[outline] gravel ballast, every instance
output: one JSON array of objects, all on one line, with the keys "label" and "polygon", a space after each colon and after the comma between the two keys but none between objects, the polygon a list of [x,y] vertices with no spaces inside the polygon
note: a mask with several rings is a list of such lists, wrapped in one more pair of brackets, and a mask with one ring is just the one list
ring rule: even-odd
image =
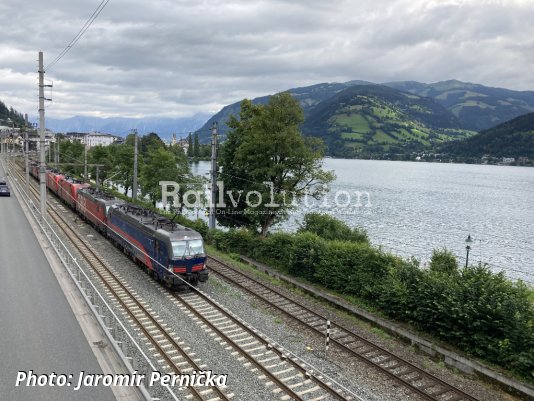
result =
[{"label": "gravel ballast", "polygon": [[[349,389],[354,395],[364,400],[414,400],[421,399],[366,364],[331,347],[325,356],[324,339],[310,334],[293,320],[285,318],[254,297],[244,293],[219,278],[212,273],[208,282],[200,285],[200,289],[250,325],[254,327],[317,370]],[[182,339],[206,368],[216,373],[228,373],[228,387],[223,391],[234,394],[234,400],[273,400],[278,398],[259,376],[259,372],[251,372],[249,367],[245,367],[243,358],[202,325],[193,319],[170,299],[168,291],[152,279],[140,268],[71,211],[67,210],[65,214],[75,230],[80,233],[136,293],[151,307],[164,323]],[[285,292],[316,309],[321,313],[349,326],[357,333],[482,400],[487,401],[508,401],[517,399],[490,386],[455,372],[417,353],[409,346],[364,323],[322,306],[308,298],[283,289]],[[151,355],[146,344],[142,341],[145,352]]]}]

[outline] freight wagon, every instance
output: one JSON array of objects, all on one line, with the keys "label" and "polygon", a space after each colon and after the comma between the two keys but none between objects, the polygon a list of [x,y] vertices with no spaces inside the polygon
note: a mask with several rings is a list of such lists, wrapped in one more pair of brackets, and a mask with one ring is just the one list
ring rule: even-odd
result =
[{"label": "freight wagon", "polygon": [[94,226],[101,233],[105,234],[107,229],[107,214],[111,205],[118,205],[124,203],[124,201],[92,188],[83,188],[78,191],[78,197],[77,210],[80,215]]},{"label": "freight wagon", "polygon": [[65,177],[59,181],[59,188],[57,194],[62,200],[72,208],[76,211],[76,207],[78,192],[79,190],[85,188],[89,188],[91,184],[84,183],[70,177]]}]

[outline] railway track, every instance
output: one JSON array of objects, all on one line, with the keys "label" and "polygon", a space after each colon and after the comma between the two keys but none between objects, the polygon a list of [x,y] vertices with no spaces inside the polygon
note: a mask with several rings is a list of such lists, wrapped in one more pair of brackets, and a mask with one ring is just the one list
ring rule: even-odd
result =
[{"label": "railway track", "polygon": [[[451,385],[356,334],[344,326],[331,322],[330,342],[340,349],[374,367],[405,387],[410,391],[429,401],[478,401],[476,398]],[[304,305],[284,295],[273,287],[263,284],[253,277],[211,256],[207,259],[210,270],[237,287],[260,299],[270,306],[278,310],[288,317],[296,321],[314,333],[324,336],[327,318],[323,316]]]},{"label": "railway track", "polygon": [[[274,344],[268,339],[233,316],[208,297],[200,292],[193,291],[185,294],[172,293],[171,297],[177,300],[184,311],[199,319],[205,325],[219,336],[222,342],[227,343],[247,360],[246,365],[254,365],[253,371],[259,371],[261,380],[267,378],[277,384],[291,399],[312,401],[329,400],[353,400],[358,399],[337,384],[330,382],[319,373],[314,373],[310,367],[296,360],[283,349]],[[282,401],[288,397],[281,397]]]},{"label": "railway track", "polygon": [[[266,386],[275,385],[274,396],[281,400],[311,401],[332,400],[350,401],[358,399],[342,388],[329,382],[322,375],[315,373],[305,365],[300,363],[282,350],[272,345],[269,340],[232,316],[203,293],[193,291],[185,294],[170,293],[185,312],[199,319],[218,335],[220,339],[231,346],[247,360],[246,366],[251,367],[252,372],[260,372],[260,378],[266,381]],[[47,211],[50,217],[63,232],[92,268],[109,293],[118,303],[151,343],[153,351],[160,355],[158,362],[164,371],[179,374],[204,370],[204,365],[199,367],[175,333],[167,331],[165,324],[159,322],[151,309],[146,307],[143,301],[139,300],[134,291],[128,288],[93,248],[86,243],[82,237],[71,228],[69,224],[60,214],[52,203],[48,200]],[[199,388],[187,387],[195,398],[201,400],[229,400],[232,395],[226,395],[217,387]],[[32,182],[31,191],[38,200],[39,194]],[[17,171],[18,176],[23,179],[21,172]]]},{"label": "railway track", "polygon": [[[123,284],[121,279],[114,274],[111,269],[98,253],[87,244],[82,237],[71,228],[69,223],[58,212],[52,202],[48,201],[47,210],[50,217],[63,232],[72,244],[89,264],[106,289],[107,293],[118,303],[131,320],[134,325],[139,328],[146,338],[152,345],[151,351],[157,355],[157,361],[164,373],[173,373],[177,375],[188,374],[195,371],[199,372],[205,370],[205,365],[198,365],[199,361],[193,358],[194,354],[186,352],[189,350],[174,332],[167,330],[164,323],[158,321],[157,317],[153,312],[127,285]],[[233,394],[226,394],[217,386],[203,387],[188,386],[178,388],[179,393],[189,391],[195,399],[203,401],[229,401]],[[31,188],[32,194],[38,199],[39,194],[32,185]],[[184,394],[184,398],[190,398],[188,396]]]}]

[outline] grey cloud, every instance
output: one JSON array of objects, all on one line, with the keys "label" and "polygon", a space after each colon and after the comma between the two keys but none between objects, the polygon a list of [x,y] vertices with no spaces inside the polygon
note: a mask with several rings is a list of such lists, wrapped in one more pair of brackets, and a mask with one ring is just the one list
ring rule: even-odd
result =
[{"label": "grey cloud", "polygon": [[[529,73],[532,67],[534,5],[526,1],[487,1],[477,0],[455,1],[363,0],[311,1],[267,0],[263,1],[113,0],[74,48],[47,73],[47,78],[54,80],[54,105],[47,111],[51,116],[66,117],[77,114],[108,116],[140,116],[153,115],[180,116],[209,111],[214,112],[229,103],[286,89],[321,82],[360,79],[378,82],[407,79],[428,82],[453,78],[518,89],[534,89],[534,78]],[[11,0],[4,0],[0,6],[0,26],[4,27],[0,50],[0,98],[24,112],[36,112],[36,61],[38,49],[45,51],[45,64],[53,59],[81,27],[98,3],[93,1],[51,0],[47,2],[28,0],[23,7]]]}]

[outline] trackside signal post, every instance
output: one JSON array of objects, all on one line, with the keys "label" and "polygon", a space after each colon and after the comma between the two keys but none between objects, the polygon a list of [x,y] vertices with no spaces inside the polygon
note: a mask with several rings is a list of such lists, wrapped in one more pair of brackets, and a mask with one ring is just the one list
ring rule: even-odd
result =
[{"label": "trackside signal post", "polygon": [[212,141],[211,172],[211,200],[210,204],[209,225],[209,229],[214,229],[216,225],[216,212],[215,207],[217,191],[217,124],[215,121],[212,128]]}]

